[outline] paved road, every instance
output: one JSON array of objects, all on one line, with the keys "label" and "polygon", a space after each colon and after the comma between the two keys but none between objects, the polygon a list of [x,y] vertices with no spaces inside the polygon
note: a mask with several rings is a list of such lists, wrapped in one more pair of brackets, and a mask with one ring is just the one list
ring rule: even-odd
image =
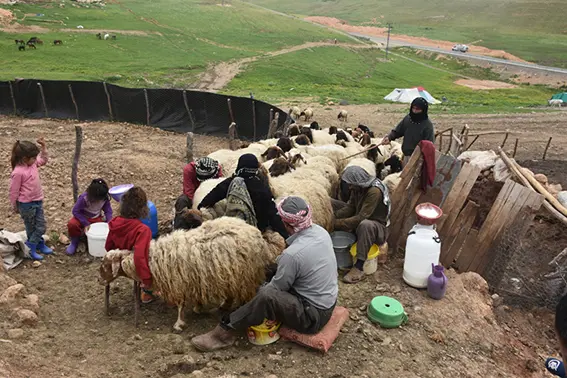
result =
[{"label": "paved road", "polygon": [[[450,55],[468,59],[508,65],[535,70],[557,73],[567,75],[567,69],[545,66],[529,63],[516,62],[492,57],[467,53],[456,52],[427,46],[418,45],[399,40],[397,40],[390,38],[390,46],[395,47],[405,46]],[[376,43],[382,44],[386,45],[386,38],[367,35],[352,32],[348,34],[358,37],[367,38]]]}]

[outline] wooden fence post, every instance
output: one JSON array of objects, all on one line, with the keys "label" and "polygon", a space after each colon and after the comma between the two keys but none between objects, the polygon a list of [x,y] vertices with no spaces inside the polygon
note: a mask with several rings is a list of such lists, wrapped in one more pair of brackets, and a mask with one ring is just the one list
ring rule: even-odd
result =
[{"label": "wooden fence post", "polygon": [[505,145],[508,138],[509,134],[510,133],[506,132],[504,139],[500,147],[501,148],[503,149]]},{"label": "wooden fence post", "polygon": [[113,114],[112,110],[110,94],[109,93],[106,82],[103,82],[103,85],[107,98],[108,107],[109,111],[110,121],[113,121]]},{"label": "wooden fence post", "polygon": [[150,111],[149,100],[148,96],[147,89],[143,89],[145,98],[146,106],[146,120],[148,127],[150,124]]},{"label": "wooden fence post", "polygon": [[191,122],[192,128],[191,130],[194,132],[195,130],[195,123],[194,119],[192,115],[191,109],[189,107],[186,92],[186,90],[183,90],[183,98],[185,107],[188,114]]},{"label": "wooden fence post", "polygon": [[78,106],[75,99],[71,84],[69,84],[68,87],[71,98],[75,108],[76,115],[76,119],[79,120],[79,113]]},{"label": "wooden fence post", "polygon": [[9,81],[9,84],[11,96],[12,101],[14,110],[14,115],[18,114],[17,113],[17,107],[14,93],[12,83],[13,82]]},{"label": "wooden fence post", "polygon": [[235,123],[235,121],[231,104],[231,98],[227,99],[228,109],[229,109],[230,119],[232,123]]},{"label": "wooden fence post", "polygon": [[76,139],[75,148],[75,152],[73,161],[71,179],[72,177],[73,194],[74,202],[76,202],[78,198],[79,192],[78,177],[77,179],[78,170],[78,166],[81,152],[83,135],[83,131],[81,126],[75,126]]},{"label": "wooden fence post", "polygon": [[517,150],[519,138],[516,138],[513,151],[512,157],[515,158]]},{"label": "wooden fence post", "polygon": [[550,137],[546,145],[543,155],[542,160],[545,160],[546,158],[547,152],[550,146],[552,139],[552,137]]},{"label": "wooden fence post", "polygon": [[186,138],[186,159],[187,163],[189,163],[193,161],[194,157],[193,152],[193,148],[194,136],[193,132],[188,132]]},{"label": "wooden fence post", "polygon": [[40,92],[42,99],[43,105],[44,107],[45,117],[48,118],[48,111],[45,97],[42,85],[38,82],[37,84],[40,90]]}]

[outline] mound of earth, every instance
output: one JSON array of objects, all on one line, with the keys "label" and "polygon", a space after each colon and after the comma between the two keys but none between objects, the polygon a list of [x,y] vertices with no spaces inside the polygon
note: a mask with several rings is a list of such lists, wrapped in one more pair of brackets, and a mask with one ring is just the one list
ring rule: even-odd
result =
[{"label": "mound of earth", "polygon": [[455,84],[468,87],[474,90],[483,90],[502,89],[506,89],[515,88],[518,86],[504,82],[489,80],[482,80],[464,79],[460,79],[456,81],[455,80]]},{"label": "mound of earth", "polygon": [[10,340],[22,338],[25,333],[24,328],[33,327],[38,323],[39,303],[39,297],[35,294],[27,294],[25,286],[10,277],[4,273],[0,273],[0,318],[2,321],[0,324],[0,338],[6,338]]}]

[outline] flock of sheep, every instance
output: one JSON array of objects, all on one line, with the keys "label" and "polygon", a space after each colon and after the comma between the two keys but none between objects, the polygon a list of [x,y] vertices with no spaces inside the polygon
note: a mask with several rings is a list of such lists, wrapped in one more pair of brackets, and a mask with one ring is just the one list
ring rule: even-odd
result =
[{"label": "flock of sheep", "polygon": [[[272,264],[285,247],[285,242],[279,234],[269,231],[261,234],[259,230],[239,219],[223,217],[226,206],[226,200],[217,203],[213,209],[197,210],[198,203],[218,184],[235,173],[239,157],[244,154],[254,154],[261,163],[260,171],[268,177],[269,183],[277,203],[285,196],[298,196],[306,200],[312,207],[314,222],[332,233],[334,225],[334,217],[331,202],[332,197],[344,198],[340,183],[340,175],[347,166],[356,165],[366,170],[370,175],[381,177],[390,191],[394,190],[399,182],[402,156],[401,145],[395,142],[384,146],[378,146],[381,139],[376,139],[358,129],[350,130],[333,127],[320,130],[316,121],[304,126],[294,123],[279,131],[280,137],[267,139],[244,145],[238,150],[219,150],[208,155],[220,163],[225,177],[203,181],[195,193],[192,210],[186,210],[191,219],[197,220],[196,228],[176,231],[151,242],[149,257],[155,289],[160,291],[167,302],[178,306],[178,319],[173,328],[179,332],[184,326],[184,310],[189,304],[197,313],[205,308],[220,308],[229,309],[251,300],[265,278],[265,267]],[[131,251],[111,251],[104,257],[100,270],[101,282],[107,285],[118,276],[125,276],[137,280]],[[295,122],[299,122],[299,115],[308,121],[312,119],[314,113],[307,109],[291,116]],[[368,144],[373,144],[378,147],[369,150]],[[307,144],[297,143],[307,139]]]}]

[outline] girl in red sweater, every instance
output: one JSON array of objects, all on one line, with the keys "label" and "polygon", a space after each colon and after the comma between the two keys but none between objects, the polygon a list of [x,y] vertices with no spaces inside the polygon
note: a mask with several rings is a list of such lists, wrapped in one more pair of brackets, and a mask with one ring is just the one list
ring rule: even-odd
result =
[{"label": "girl in red sweater", "polygon": [[121,199],[119,215],[109,222],[109,233],[106,241],[105,248],[108,251],[115,249],[128,250],[133,250],[134,254],[134,262],[137,276],[140,278],[142,290],[142,303],[148,303],[155,299],[155,297],[150,290],[152,286],[152,278],[149,266],[149,247],[152,237],[152,233],[149,227],[142,223],[140,219],[147,218],[148,214],[147,197],[144,191],[139,187],[133,187],[125,193]]}]

